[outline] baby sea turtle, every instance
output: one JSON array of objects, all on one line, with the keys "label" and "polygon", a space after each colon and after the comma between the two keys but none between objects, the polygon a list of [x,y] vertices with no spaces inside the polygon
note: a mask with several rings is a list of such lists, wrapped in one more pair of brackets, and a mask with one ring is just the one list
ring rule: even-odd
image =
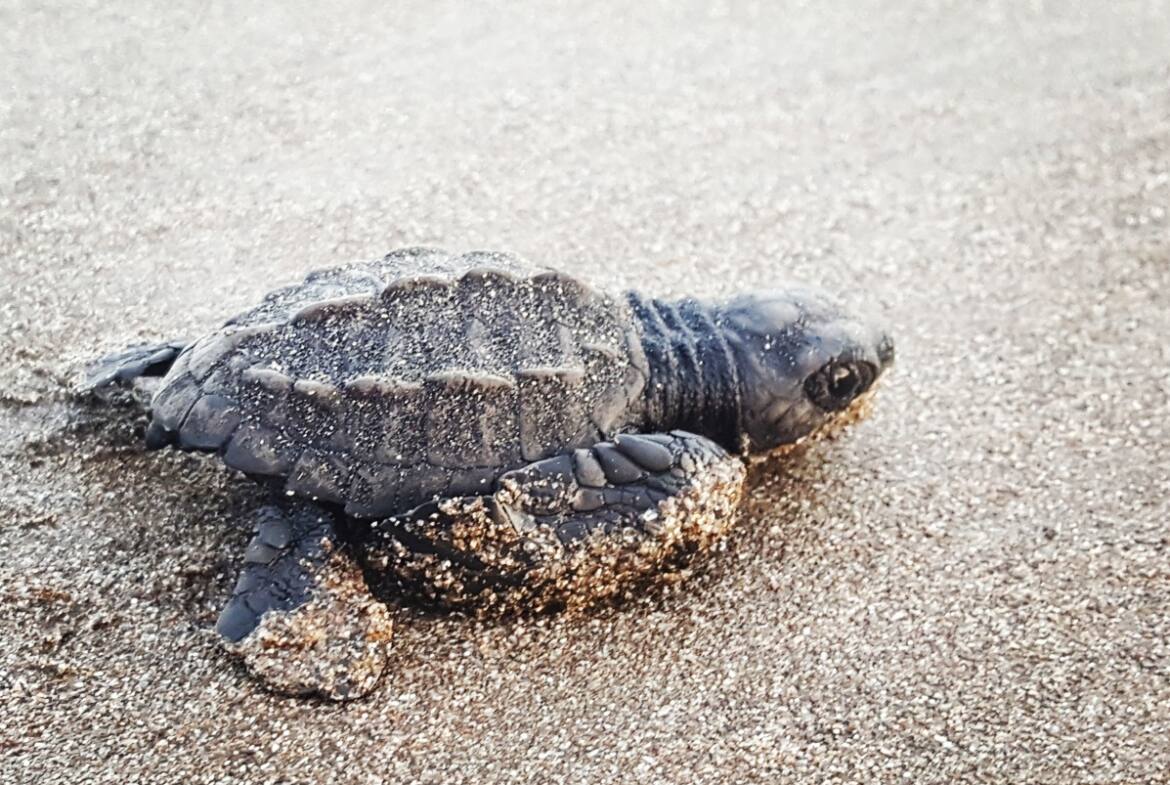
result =
[{"label": "baby sea turtle", "polygon": [[218,453],[225,463],[272,488],[272,502],[260,510],[241,574],[215,628],[229,649],[273,690],[346,700],[369,692],[384,668],[393,624],[381,599],[407,593],[442,607],[546,608],[576,605],[614,596],[719,540],[733,523],[746,475],[743,458],[762,456],[854,417],[893,358],[893,342],[883,331],[846,313],[822,293],[804,289],[752,293],[722,302],[656,299],[636,292],[608,295],[569,275],[532,267],[513,256],[495,253],[450,254],[421,247],[394,252],[379,260],[315,272],[194,342],[141,346],[102,359],[89,369],[85,390],[161,376],[151,400],[146,445]]}]

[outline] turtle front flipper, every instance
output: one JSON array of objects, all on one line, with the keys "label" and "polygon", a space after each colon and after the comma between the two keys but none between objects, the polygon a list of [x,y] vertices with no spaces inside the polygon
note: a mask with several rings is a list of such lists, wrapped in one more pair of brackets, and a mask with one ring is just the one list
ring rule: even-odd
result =
[{"label": "turtle front flipper", "polygon": [[160,377],[166,375],[174,361],[186,346],[186,342],[171,341],[163,343],[135,345],[119,352],[107,355],[86,366],[79,388],[80,392],[91,392],[116,383],[128,384],[141,377]]},{"label": "turtle front flipper", "polygon": [[336,701],[362,697],[375,686],[383,670],[393,627],[387,608],[370,595],[361,571],[339,540],[332,513],[306,502],[282,500],[259,511],[255,536],[245,552],[245,564],[231,597],[215,626],[229,651],[242,657],[247,669],[273,691],[295,695],[317,694]]},{"label": "turtle front flipper", "polygon": [[458,497],[425,504],[409,513],[374,524],[362,545],[372,575],[384,575],[391,585],[374,587],[377,593],[405,592],[442,607],[497,607],[519,610],[580,606],[623,596],[651,576],[676,575],[688,556],[707,549],[722,538],[734,522],[745,479],[744,464],[708,438],[676,430],[661,434],[623,434],[609,441],[539,461],[502,475],[492,495]]}]

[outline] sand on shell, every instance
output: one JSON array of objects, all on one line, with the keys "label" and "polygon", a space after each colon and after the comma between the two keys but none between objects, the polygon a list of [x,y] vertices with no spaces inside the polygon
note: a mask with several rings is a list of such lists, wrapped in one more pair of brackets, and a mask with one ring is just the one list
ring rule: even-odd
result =
[{"label": "sand on shell", "polygon": [[[10,4],[0,12],[0,521],[0,783],[451,782],[1165,782],[1170,770],[1170,343],[1170,19],[1157,2],[941,4],[878,1],[847,4],[500,5],[343,3],[326,12],[293,5]],[[342,706],[269,696],[216,647],[209,627],[229,591],[260,491],[210,459],[140,451],[129,416],[102,426],[60,400],[75,362],[134,341],[192,336],[306,270],[417,244],[512,250],[615,286],[714,295],[796,279],[826,286],[886,314],[899,341],[899,363],[866,422],[789,460],[755,467],[738,534],[683,582],[622,607],[580,616],[492,622],[400,611],[390,672],[370,700]]]}]

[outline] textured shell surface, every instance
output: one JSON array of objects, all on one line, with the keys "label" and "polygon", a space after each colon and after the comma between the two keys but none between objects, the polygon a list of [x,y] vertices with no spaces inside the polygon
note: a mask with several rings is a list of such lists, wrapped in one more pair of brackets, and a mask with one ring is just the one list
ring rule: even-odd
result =
[{"label": "textured shell surface", "polygon": [[487,492],[501,473],[529,462],[600,441],[637,422],[648,369],[633,319],[624,297],[608,295],[568,275],[534,267],[513,256],[496,253],[447,254],[433,249],[406,249],[380,259],[311,273],[302,283],[273,291],[258,305],[191,345],[176,361],[152,402],[152,419],[184,448],[220,452],[231,467],[280,484],[292,494],[342,504],[351,516],[375,518],[403,511],[432,498]]}]

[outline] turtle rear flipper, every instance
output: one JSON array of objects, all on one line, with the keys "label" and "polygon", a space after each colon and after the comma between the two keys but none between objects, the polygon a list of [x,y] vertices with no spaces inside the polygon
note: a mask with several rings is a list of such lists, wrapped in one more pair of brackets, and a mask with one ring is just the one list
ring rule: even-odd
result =
[{"label": "turtle rear flipper", "polygon": [[96,391],[114,384],[126,385],[141,377],[164,377],[187,343],[177,341],[163,343],[135,345],[119,352],[107,355],[86,366],[83,378],[78,387],[78,392],[87,393]]},{"label": "turtle rear flipper", "polygon": [[242,657],[246,668],[272,691],[294,695],[319,695],[336,701],[362,697],[376,685],[384,667],[393,625],[385,606],[370,595],[360,569],[343,547],[330,513],[308,502],[282,500],[261,510],[256,518],[256,533],[244,556],[245,564],[231,597],[215,627],[228,651]]}]

